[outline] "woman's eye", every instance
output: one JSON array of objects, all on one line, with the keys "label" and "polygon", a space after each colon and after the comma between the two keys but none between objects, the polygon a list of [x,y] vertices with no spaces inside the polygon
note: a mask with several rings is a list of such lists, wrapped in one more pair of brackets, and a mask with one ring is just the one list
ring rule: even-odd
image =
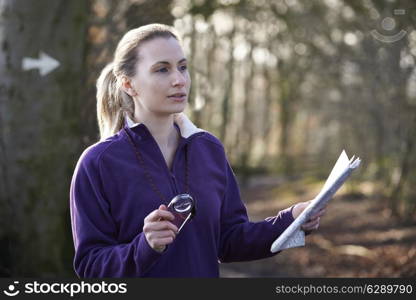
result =
[{"label": "woman's eye", "polygon": [[157,70],[157,72],[164,73],[168,71],[169,70],[165,67],[163,68],[161,68]]},{"label": "woman's eye", "polygon": [[184,65],[180,67],[180,70],[183,71],[187,70],[187,66],[185,65]]}]

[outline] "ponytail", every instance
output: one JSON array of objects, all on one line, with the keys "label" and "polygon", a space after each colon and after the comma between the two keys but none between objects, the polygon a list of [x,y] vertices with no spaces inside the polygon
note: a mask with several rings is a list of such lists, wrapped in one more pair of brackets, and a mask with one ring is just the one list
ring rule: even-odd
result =
[{"label": "ponytail", "polygon": [[97,100],[97,116],[100,134],[100,140],[104,140],[108,137],[113,135],[123,128],[126,114],[131,118],[133,118],[134,112],[134,104],[132,98],[123,91],[120,88],[117,78],[113,72],[113,63],[109,63],[102,71],[97,81],[97,92],[96,96]]}]

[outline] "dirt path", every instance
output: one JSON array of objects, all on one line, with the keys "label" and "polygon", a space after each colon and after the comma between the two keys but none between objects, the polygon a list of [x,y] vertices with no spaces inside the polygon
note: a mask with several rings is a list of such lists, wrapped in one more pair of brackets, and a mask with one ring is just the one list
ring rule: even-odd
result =
[{"label": "dirt path", "polygon": [[[363,192],[361,197],[352,197],[343,187],[329,204],[327,208],[327,213],[322,220],[319,231],[307,237],[307,247],[289,249],[271,258],[250,262],[222,264],[220,268],[222,277],[416,277],[416,225],[403,225],[389,215],[388,209],[383,208],[381,200],[369,197]],[[246,204],[249,213],[250,219],[254,221],[261,220],[279,210],[285,208],[298,201],[305,201],[313,198],[319,190],[321,184],[302,182],[285,182],[278,178],[262,178],[250,183],[241,190],[243,199]]]}]

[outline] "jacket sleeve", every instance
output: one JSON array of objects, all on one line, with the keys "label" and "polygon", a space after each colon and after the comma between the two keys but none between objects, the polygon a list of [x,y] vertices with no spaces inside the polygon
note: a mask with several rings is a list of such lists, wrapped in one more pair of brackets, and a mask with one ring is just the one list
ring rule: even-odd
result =
[{"label": "jacket sleeve", "polygon": [[77,165],[70,187],[70,205],[72,230],[75,249],[74,267],[78,277],[125,277],[142,276],[148,269],[161,255],[150,247],[144,234],[138,228],[138,234],[133,240],[127,243],[118,243],[117,238],[117,228],[110,212],[110,205],[105,196],[102,179],[102,172],[98,158],[83,155]]},{"label": "jacket sleeve", "polygon": [[276,254],[270,251],[270,247],[274,241],[294,220],[291,212],[291,207],[279,212],[277,216],[273,218],[268,218],[264,221],[253,223],[248,220],[247,212],[245,207],[241,200],[240,194],[236,178],[227,160],[226,181],[226,189],[222,205],[221,218],[221,230],[219,260],[222,262],[229,262],[255,260],[272,256]]}]

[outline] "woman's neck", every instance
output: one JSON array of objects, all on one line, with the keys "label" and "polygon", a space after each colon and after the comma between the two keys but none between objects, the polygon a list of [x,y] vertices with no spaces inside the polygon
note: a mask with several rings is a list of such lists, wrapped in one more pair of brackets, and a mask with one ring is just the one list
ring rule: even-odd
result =
[{"label": "woman's neck", "polygon": [[150,132],[158,144],[160,148],[166,149],[177,146],[178,138],[178,133],[174,126],[174,119],[173,114],[165,115],[143,114],[137,111],[136,111],[134,116],[135,122],[139,122],[144,124]]}]

